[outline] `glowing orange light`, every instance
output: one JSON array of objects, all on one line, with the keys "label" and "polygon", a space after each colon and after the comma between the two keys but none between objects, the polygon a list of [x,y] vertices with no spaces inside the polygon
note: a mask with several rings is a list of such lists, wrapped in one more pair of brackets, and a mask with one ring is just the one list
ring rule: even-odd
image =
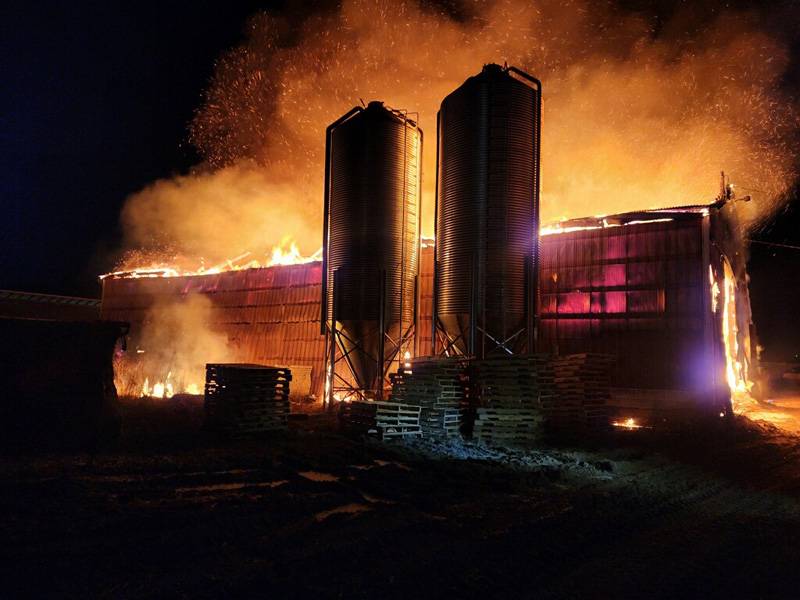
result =
[{"label": "glowing orange light", "polygon": [[642,425],[638,424],[634,418],[628,418],[621,421],[616,421],[612,422],[613,426],[630,430],[641,429]]},{"label": "glowing orange light", "polygon": [[736,284],[733,272],[727,261],[723,261],[723,269],[724,277],[723,288],[722,321],[723,338],[726,362],[726,379],[732,394],[748,392],[746,367],[742,363],[739,357],[740,353],[738,338],[739,331],[736,316]]},{"label": "glowing orange light", "polygon": [[287,235],[283,237],[279,244],[273,247],[269,256],[261,261],[254,258],[251,252],[244,252],[239,255],[209,267],[201,266],[195,269],[182,268],[171,263],[168,258],[161,261],[154,261],[149,265],[117,270],[100,276],[101,280],[108,278],[149,278],[210,275],[230,271],[239,271],[254,268],[261,268],[282,265],[306,264],[312,262],[318,262],[322,260],[322,249],[309,256],[302,255],[297,244],[292,237]]},{"label": "glowing orange light", "polygon": [[603,218],[597,224],[580,226],[576,225],[564,225],[557,223],[541,227],[539,232],[540,236],[544,236],[567,233],[578,231],[594,230],[633,225],[637,225],[655,223],[668,222],[674,220],[671,218],[662,218],[638,220],[634,220],[623,223],[616,223],[610,222]]}]

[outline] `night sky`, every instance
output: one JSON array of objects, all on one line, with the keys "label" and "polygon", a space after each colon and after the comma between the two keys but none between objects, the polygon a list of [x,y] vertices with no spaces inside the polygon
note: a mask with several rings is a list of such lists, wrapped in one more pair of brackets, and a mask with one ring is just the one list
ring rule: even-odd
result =
[{"label": "night sky", "polygon": [[186,170],[200,160],[186,140],[187,128],[219,54],[239,41],[245,19],[265,2],[132,3],[123,8],[115,2],[15,2],[2,8],[2,95],[2,195],[4,210],[0,256],[0,288],[98,296],[97,274],[112,266],[105,261],[120,242],[119,213],[125,198],[153,180]]},{"label": "night sky", "polygon": [[[212,72],[214,59],[240,41],[245,18],[261,8],[291,9],[275,2],[140,2],[123,5],[104,2],[10,2],[0,9],[2,66],[0,162],[4,216],[0,230],[0,288],[74,295],[99,296],[97,275],[113,266],[109,259],[120,244],[119,212],[126,197],[156,179],[185,171],[200,160],[187,140],[187,127]],[[770,358],[788,358],[800,351],[800,250],[758,244],[753,246],[751,265],[753,304],[757,325]],[[788,208],[753,238],[765,242],[800,246],[800,203],[796,186]],[[793,45],[793,64],[785,84],[794,91],[800,89],[800,35]],[[668,17],[673,6],[668,2],[655,2],[650,9]],[[290,8],[299,15],[308,10],[295,2]],[[642,9],[642,2],[624,3]]]}]

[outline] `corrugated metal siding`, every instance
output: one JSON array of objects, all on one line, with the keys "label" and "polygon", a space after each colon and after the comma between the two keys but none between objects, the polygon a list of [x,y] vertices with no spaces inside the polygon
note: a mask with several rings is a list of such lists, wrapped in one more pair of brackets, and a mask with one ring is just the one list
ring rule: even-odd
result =
[{"label": "corrugated metal siding", "polygon": [[704,299],[708,268],[704,253],[703,215],[690,214],[670,221],[634,224],[550,235],[542,237],[540,349],[562,353],[593,352],[611,353],[618,357],[614,380],[616,387],[702,391],[713,387],[713,365],[709,363],[710,352],[705,341],[705,325],[709,317]]},{"label": "corrugated metal siding", "polygon": [[[667,222],[655,222],[542,236],[540,350],[567,353],[593,351],[619,356],[613,383],[619,387],[706,393],[720,367],[712,361],[720,333],[715,330],[707,337],[710,318],[705,300],[708,265],[704,250],[708,234],[700,214],[688,214]],[[102,319],[130,321],[134,337],[156,299],[197,292],[209,296],[215,308],[214,327],[224,331],[240,353],[239,360],[270,364],[311,365],[313,386],[319,395],[323,385],[324,337],[319,334],[321,283],[321,262],[193,277],[104,280]],[[418,287],[417,355],[430,355],[433,288],[433,247],[421,248]]]},{"label": "corrugated metal siding", "polygon": [[320,335],[321,262],[306,264],[234,271],[210,275],[165,278],[107,279],[103,281],[102,319],[125,321],[131,323],[131,335],[134,340],[151,311],[178,301],[191,294],[201,294],[212,301],[211,329],[226,334],[236,361],[275,365],[299,365],[311,367],[312,390],[319,396],[323,385],[324,336]]}]

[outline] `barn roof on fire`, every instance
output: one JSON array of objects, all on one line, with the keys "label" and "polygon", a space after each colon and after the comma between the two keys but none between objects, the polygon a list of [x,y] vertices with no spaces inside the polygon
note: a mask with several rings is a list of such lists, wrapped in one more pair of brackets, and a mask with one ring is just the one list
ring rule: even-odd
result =
[{"label": "barn roof on fire", "polygon": [[632,225],[653,222],[662,222],[680,219],[692,219],[702,216],[708,215],[711,210],[718,209],[725,205],[726,201],[722,200],[709,204],[686,205],[626,212],[616,214],[574,218],[546,224],[540,228],[540,235],[545,236],[558,233],[567,233],[573,231],[627,225]]}]

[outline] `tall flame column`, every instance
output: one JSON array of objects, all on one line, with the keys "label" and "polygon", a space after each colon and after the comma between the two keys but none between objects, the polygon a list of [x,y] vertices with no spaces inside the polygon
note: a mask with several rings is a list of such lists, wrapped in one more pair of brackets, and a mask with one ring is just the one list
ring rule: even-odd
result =
[{"label": "tall flame column", "polygon": [[434,321],[433,352],[459,353],[477,357],[532,351],[535,347],[537,290],[541,103],[541,83],[518,69],[491,64],[484,67],[481,73],[470,78],[443,100],[438,115],[436,237],[434,276]]},{"label": "tall flame column", "polygon": [[328,337],[326,398],[381,398],[386,384],[386,377],[394,362],[402,360],[403,354],[413,348],[415,293],[419,251],[419,202],[421,185],[422,133],[420,128],[402,112],[387,108],[380,102],[371,102],[366,108],[356,107],[328,127],[326,140],[325,205],[323,251],[324,269],[322,321]]}]

